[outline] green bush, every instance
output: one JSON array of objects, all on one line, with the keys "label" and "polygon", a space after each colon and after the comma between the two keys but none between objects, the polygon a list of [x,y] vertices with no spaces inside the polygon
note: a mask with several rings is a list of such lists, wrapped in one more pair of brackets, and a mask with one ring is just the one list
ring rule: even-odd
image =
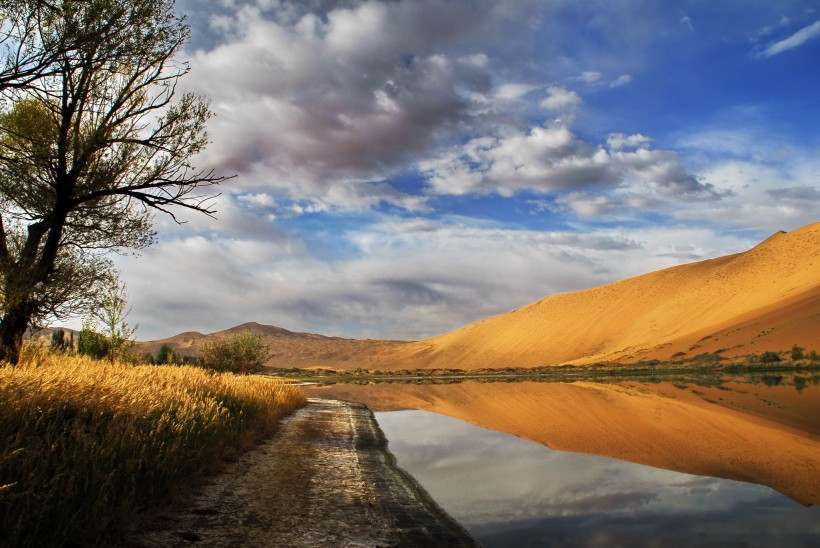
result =
[{"label": "green bush", "polygon": [[209,340],[202,345],[199,356],[202,366],[217,371],[228,371],[243,374],[247,374],[261,369],[264,363],[270,356],[267,346],[263,343],[261,333],[249,330],[231,335],[228,339],[224,338]]},{"label": "green bush", "polygon": [[771,351],[767,351],[762,354],[760,360],[763,363],[776,363],[781,361],[781,357],[779,353]]},{"label": "green bush", "polygon": [[108,339],[103,335],[93,330],[89,323],[84,321],[77,340],[77,350],[78,354],[85,355],[95,359],[102,359],[109,355],[109,348]]},{"label": "green bush", "polygon": [[178,364],[182,362],[179,356],[169,344],[165,343],[158,349],[154,362],[156,365],[173,364]]}]

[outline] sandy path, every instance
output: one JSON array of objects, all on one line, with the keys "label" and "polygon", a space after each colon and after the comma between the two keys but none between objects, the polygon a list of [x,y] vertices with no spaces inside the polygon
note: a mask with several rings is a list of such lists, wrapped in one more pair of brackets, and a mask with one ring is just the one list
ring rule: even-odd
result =
[{"label": "sandy path", "polygon": [[474,546],[473,541],[420,492],[413,482],[396,467],[370,411],[364,406],[329,400],[310,399],[307,406],[284,420],[273,437],[243,457],[214,479],[185,507],[154,520],[150,528],[131,540],[128,547],[232,546],[359,546],[363,547],[412,546]]}]

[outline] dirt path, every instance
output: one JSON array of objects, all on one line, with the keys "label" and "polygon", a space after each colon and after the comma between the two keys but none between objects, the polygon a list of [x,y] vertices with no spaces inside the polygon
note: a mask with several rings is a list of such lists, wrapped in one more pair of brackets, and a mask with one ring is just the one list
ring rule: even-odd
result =
[{"label": "dirt path", "polygon": [[306,407],[285,419],[273,437],[243,457],[214,479],[197,494],[189,506],[155,520],[150,529],[128,542],[130,547],[249,546],[350,546],[369,547],[408,546],[475,546],[474,541],[432,503],[404,473],[397,469],[371,412],[365,406],[330,400],[311,399]]}]

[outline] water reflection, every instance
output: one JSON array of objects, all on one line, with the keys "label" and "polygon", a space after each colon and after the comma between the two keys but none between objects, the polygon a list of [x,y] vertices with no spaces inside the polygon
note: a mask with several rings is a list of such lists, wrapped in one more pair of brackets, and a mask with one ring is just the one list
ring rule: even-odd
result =
[{"label": "water reflection", "polygon": [[806,546],[820,538],[820,507],[805,507],[764,486],[669,471],[602,457],[553,450],[532,442],[429,412],[416,410],[375,413],[399,465],[415,477],[434,499],[486,546],[566,546],[705,545]]}]

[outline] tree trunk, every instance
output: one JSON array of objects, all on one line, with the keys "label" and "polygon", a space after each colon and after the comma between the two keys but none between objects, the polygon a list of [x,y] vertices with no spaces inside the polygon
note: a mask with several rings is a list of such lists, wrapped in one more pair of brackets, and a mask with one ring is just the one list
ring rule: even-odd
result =
[{"label": "tree trunk", "polygon": [[17,364],[19,357],[24,335],[29,326],[31,320],[32,314],[27,305],[23,304],[6,310],[0,323],[0,360],[4,360],[11,364]]}]

